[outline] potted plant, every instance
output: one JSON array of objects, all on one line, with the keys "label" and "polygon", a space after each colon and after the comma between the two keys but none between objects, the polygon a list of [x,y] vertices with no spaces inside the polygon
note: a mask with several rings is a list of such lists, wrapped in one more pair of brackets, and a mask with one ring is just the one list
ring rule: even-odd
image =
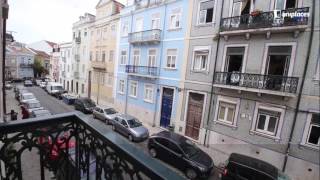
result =
[{"label": "potted plant", "polygon": [[249,14],[254,17],[258,16],[263,12],[261,10],[257,9],[254,10]]}]

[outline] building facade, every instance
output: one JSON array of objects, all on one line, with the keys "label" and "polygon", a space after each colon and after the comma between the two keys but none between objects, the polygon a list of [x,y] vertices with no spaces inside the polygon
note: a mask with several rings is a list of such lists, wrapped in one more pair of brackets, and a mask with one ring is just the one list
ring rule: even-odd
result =
[{"label": "building facade", "polygon": [[6,60],[5,73],[6,79],[11,80],[19,80],[27,78],[33,78],[34,76],[33,66],[35,53],[30,50],[30,49],[26,48],[26,45],[18,42],[13,42],[9,44],[8,44],[6,48]]},{"label": "building facade", "polygon": [[66,42],[68,43],[63,43],[59,44],[60,50],[59,70],[59,77],[60,75],[59,81],[63,86],[65,90],[70,91],[71,89],[71,85],[70,85],[72,78],[71,65],[72,67],[72,43],[70,42]]},{"label": "building facade", "polygon": [[175,119],[179,118],[180,110],[178,102],[182,95],[182,85],[181,81],[184,68],[183,66],[186,46],[185,41],[187,31],[189,12],[189,1],[184,0],[170,1],[152,1],[147,0],[127,4],[129,5],[121,11],[120,24],[119,46],[118,53],[117,78],[116,83],[117,85],[115,106],[121,111],[135,116],[146,124],[164,127],[174,126]]},{"label": "building facade", "polygon": [[193,0],[193,13],[185,78],[184,97],[182,101],[184,105],[179,124],[175,131],[185,135],[206,146],[206,150],[214,157],[218,151],[221,155],[220,159],[223,163],[231,153],[235,152],[251,156],[268,162],[283,170],[294,179],[317,179],[319,175],[319,123],[319,52],[319,16],[313,16],[319,13],[319,2],[310,0],[275,0],[261,1],[247,0],[205,1]]},{"label": "building facade", "polygon": [[88,97],[88,77],[89,73],[88,69],[90,69],[89,57],[90,41],[90,36],[89,29],[92,25],[95,19],[94,15],[85,12],[84,16],[80,16],[79,20],[73,24],[73,29],[72,52],[72,64],[71,62],[72,79],[70,83],[70,91],[82,97]]},{"label": "building facade", "polygon": [[[39,61],[40,65],[44,68],[44,70],[41,74],[37,74],[38,77],[42,77],[43,78],[47,75],[49,75],[50,67],[50,55],[43,51],[37,50],[30,48],[29,49],[35,53],[35,56],[34,63],[36,63],[36,61]],[[35,72],[35,76],[36,78],[36,74]]]},{"label": "building facade", "polygon": [[116,1],[110,0],[102,0],[97,3],[96,9],[96,16],[95,21],[90,28],[90,32],[91,36],[90,45],[89,59],[91,64],[91,69],[89,73],[89,77],[91,77],[89,81],[90,95],[91,99],[95,101],[98,105],[109,105],[114,103],[114,85],[115,81],[114,75],[116,51],[117,47],[117,31],[119,31],[119,14],[121,9],[124,6]]}]

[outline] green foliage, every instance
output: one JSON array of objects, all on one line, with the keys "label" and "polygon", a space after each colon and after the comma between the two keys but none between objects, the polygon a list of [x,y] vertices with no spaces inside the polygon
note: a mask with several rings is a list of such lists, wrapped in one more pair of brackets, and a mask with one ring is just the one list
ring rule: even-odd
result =
[{"label": "green foliage", "polygon": [[44,75],[48,74],[48,72],[44,67],[42,63],[41,58],[37,57],[36,56],[34,62],[33,67],[34,73],[34,77],[40,77]]}]

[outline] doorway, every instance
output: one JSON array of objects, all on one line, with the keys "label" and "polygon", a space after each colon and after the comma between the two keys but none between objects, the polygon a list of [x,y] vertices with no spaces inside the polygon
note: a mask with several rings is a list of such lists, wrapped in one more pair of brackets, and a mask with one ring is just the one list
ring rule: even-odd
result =
[{"label": "doorway", "polygon": [[187,111],[186,118],[186,124],[185,135],[192,138],[198,141],[201,124],[202,117],[203,113],[204,95],[202,94],[190,92],[189,95]]},{"label": "doorway", "polygon": [[174,92],[174,89],[170,88],[165,88],[164,86],[162,93],[161,107],[160,124],[161,127],[168,128],[169,124],[170,126],[170,121],[172,112],[172,108]]},{"label": "doorway", "polygon": [[231,84],[235,85],[239,83],[240,79],[240,74],[242,71],[243,61],[244,59],[245,47],[228,47],[227,50],[226,55],[225,70],[223,71],[227,72],[226,75],[226,84]]}]

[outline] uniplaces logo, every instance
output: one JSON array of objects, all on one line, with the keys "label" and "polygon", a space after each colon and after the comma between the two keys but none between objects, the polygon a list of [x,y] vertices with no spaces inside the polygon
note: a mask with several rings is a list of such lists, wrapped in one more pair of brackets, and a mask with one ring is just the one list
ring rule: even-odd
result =
[{"label": "uniplaces logo", "polygon": [[280,19],[288,17],[291,18],[302,18],[309,17],[310,13],[309,15],[309,12],[297,12],[299,11],[292,12],[288,12],[280,10],[274,10],[274,18],[276,19]]}]

